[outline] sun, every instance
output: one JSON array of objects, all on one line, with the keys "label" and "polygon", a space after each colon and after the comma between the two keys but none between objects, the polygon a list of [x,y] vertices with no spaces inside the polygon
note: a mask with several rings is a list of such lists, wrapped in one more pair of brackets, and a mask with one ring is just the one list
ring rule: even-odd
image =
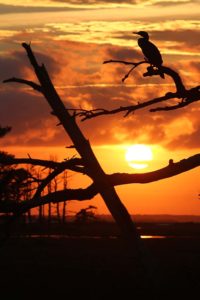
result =
[{"label": "sun", "polygon": [[134,144],[136,145],[129,146],[125,154],[125,158],[128,163],[130,167],[137,169],[143,169],[147,167],[148,167],[148,162],[150,162],[153,158],[153,154],[150,146],[142,144]]}]

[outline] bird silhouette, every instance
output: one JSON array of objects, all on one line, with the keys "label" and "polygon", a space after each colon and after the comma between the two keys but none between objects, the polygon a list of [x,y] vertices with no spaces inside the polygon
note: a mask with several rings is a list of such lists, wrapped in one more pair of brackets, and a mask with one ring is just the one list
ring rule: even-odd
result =
[{"label": "bird silhouette", "polygon": [[159,71],[159,75],[164,79],[164,73],[160,70],[163,62],[162,57],[159,50],[153,43],[149,41],[149,35],[147,32],[143,31],[138,31],[140,32],[133,32],[133,33],[141,36],[143,38],[139,38],[138,40],[138,44],[140,48],[141,48],[146,60],[150,63],[152,67],[156,67]]}]

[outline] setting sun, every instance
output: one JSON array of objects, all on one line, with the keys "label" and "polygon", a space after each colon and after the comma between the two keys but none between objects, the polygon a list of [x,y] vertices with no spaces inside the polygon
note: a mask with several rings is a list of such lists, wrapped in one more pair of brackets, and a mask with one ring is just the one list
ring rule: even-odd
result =
[{"label": "setting sun", "polygon": [[152,160],[153,158],[152,150],[151,150],[150,146],[140,144],[136,144],[129,147],[127,149],[125,156],[125,158],[128,163],[130,167],[137,169],[143,169],[147,167],[148,167],[148,162]]}]

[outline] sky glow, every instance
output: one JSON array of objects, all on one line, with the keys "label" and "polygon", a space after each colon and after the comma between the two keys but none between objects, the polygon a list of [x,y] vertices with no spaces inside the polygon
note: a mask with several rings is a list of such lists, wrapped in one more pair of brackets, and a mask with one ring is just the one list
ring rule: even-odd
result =
[{"label": "sky glow", "polygon": [[[103,108],[110,109],[144,101],[175,90],[170,77],[163,80],[159,78],[143,78],[144,67],[137,68],[123,85],[121,80],[128,70],[127,66],[117,64],[103,65],[103,60],[114,59],[132,61],[142,60],[143,56],[137,44],[137,39],[131,32],[145,30],[149,32],[150,38],[159,48],[163,56],[164,65],[172,67],[179,72],[187,87],[198,85],[200,69],[200,27],[200,2],[187,0],[179,1],[150,0],[142,1],[92,1],[88,0],[54,1],[0,1],[0,66],[0,81],[14,76],[31,80],[35,78],[21,44],[23,42],[31,43],[39,61],[46,66],[58,92],[67,108],[81,108],[88,109]],[[79,123],[84,133],[94,147],[95,152],[106,172],[134,172],[124,159],[127,145],[142,144],[150,144],[155,149],[154,160],[145,171],[150,171],[166,166],[171,158],[177,161],[199,152],[200,146],[200,132],[199,103],[197,102],[184,109],[168,113],[150,113],[146,108],[124,119],[122,114],[99,118]],[[43,154],[47,159],[53,150],[60,159],[74,154],[64,149],[70,142],[61,129],[56,126],[57,122],[50,114],[50,109],[42,97],[30,89],[17,85],[0,84],[1,102],[0,118],[2,126],[10,125],[14,129],[1,141],[1,148],[19,156],[26,156],[28,152],[34,155]],[[198,195],[200,191],[199,178],[199,168],[178,177],[144,186],[134,185],[116,188],[131,213],[147,213],[200,214]],[[100,212],[107,212],[104,205],[98,198],[96,204]],[[40,151],[41,147],[46,150]]]}]

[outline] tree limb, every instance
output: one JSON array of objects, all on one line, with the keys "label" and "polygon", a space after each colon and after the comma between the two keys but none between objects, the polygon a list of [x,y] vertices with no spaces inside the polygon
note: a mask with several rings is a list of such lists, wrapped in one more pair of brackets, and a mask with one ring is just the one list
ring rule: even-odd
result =
[{"label": "tree limb", "polygon": [[124,116],[125,117],[129,115],[131,113],[135,111],[149,106],[164,101],[175,98],[177,98],[180,96],[176,93],[167,92],[164,96],[151,99],[151,100],[141,103],[139,103],[135,105],[126,106],[122,106],[116,109],[110,110],[103,109],[85,110],[75,110],[77,111],[76,115],[80,117],[81,117],[81,121],[85,121],[85,120],[94,118],[99,116],[115,114],[121,112],[126,112]]},{"label": "tree limb", "polygon": [[[105,115],[115,114],[121,112],[126,111],[125,117],[129,115],[130,113],[142,108],[161,102],[171,99],[182,99],[182,102],[172,106],[160,107],[154,109],[150,109],[150,112],[153,112],[161,110],[170,110],[180,108],[190,104],[196,101],[200,100],[200,86],[195,87],[191,89],[187,90],[184,85],[180,76],[177,72],[166,66],[162,66],[158,69],[156,69],[150,65],[147,70],[143,75],[144,77],[151,76],[160,75],[160,72],[167,75],[171,77],[176,87],[176,92],[168,92],[163,96],[155,98],[145,102],[134,105],[116,108],[117,109],[110,110],[98,108],[93,110],[74,109],[75,115],[81,117],[82,121],[96,117],[100,116]],[[149,64],[149,61],[142,61],[137,63],[135,62],[129,62],[121,60],[108,60],[103,62],[104,64],[111,63],[121,63],[127,65],[134,65],[125,76],[122,80],[123,82],[127,78],[134,69],[138,66],[145,63]]]},{"label": "tree limb", "polygon": [[133,66],[128,72],[122,79],[122,82],[124,82],[129,76],[134,69],[138,66],[142,64],[149,64],[149,62],[145,60],[146,61],[134,62],[129,62],[121,60],[106,60],[108,61],[104,61],[103,64],[112,63],[121,63],[127,65],[133,65]]},{"label": "tree limb", "polygon": [[186,89],[179,74],[175,71],[168,67],[163,66],[162,65],[158,71],[157,69],[151,68],[147,68],[147,72],[143,74],[144,77],[151,76],[159,75],[160,74],[159,70],[160,70],[163,73],[171,77],[173,80],[176,87],[177,94],[178,94],[180,98],[185,96],[186,90]]},{"label": "tree limb", "polygon": [[121,60],[107,60],[103,62],[103,64],[114,63],[121,63],[127,65],[131,65],[136,66],[143,63],[147,63],[150,64],[146,61],[136,62],[129,62]]},{"label": "tree limb", "polygon": [[83,164],[83,160],[80,158],[73,158],[60,162],[56,162],[51,160],[47,160],[28,158],[13,158],[7,157],[9,158],[1,158],[0,160],[0,164],[6,165],[10,165],[27,164],[38,166],[42,166],[46,168],[55,169],[60,167],[61,166],[65,169],[70,169],[70,170],[82,173],[87,174],[87,173]]},{"label": "tree limb", "polygon": [[[124,173],[116,173],[107,175],[108,182],[114,186],[129,184],[137,183],[144,184],[157,181],[175,176],[181,174],[199,166],[200,166],[200,154],[197,154],[186,159],[181,160],[176,163],[171,163],[167,166],[163,168],[151,172],[143,173],[132,174]],[[10,202],[6,203],[0,202],[0,212],[25,212],[32,208],[52,202],[54,203],[59,202],[74,200],[83,201],[92,199],[95,195],[99,193],[99,188],[93,183],[85,189],[68,189],[55,192],[49,194],[41,197],[38,195],[30,200],[17,203]]]},{"label": "tree limb", "polygon": [[190,104],[199,100],[200,100],[200,86],[198,86],[196,87],[186,91],[185,94],[185,98],[181,99],[183,100],[177,104],[169,106],[153,108],[154,109],[150,109],[150,112],[163,111],[168,111],[177,109],[182,108]]},{"label": "tree limb", "polygon": [[104,61],[103,64],[112,63],[121,63],[127,65],[133,65],[133,67],[125,76],[122,80],[123,81],[125,80],[136,67],[142,64],[148,64],[151,66],[147,68],[147,72],[143,74],[144,77],[151,76],[160,75],[160,71],[165,74],[169,76],[173,79],[174,82],[178,93],[180,94],[185,92],[186,90],[181,78],[177,72],[168,67],[162,66],[158,69],[153,68],[149,62],[145,60],[146,61],[134,62],[128,62],[121,60],[106,60],[108,61]]},{"label": "tree limb", "polygon": [[200,100],[200,85],[189,90],[185,90],[185,92],[184,93],[181,89],[181,93],[175,92],[168,92],[163,96],[152,99],[145,102],[139,103],[135,105],[126,106],[122,106],[118,108],[111,110],[101,109],[87,110],[75,109],[76,112],[77,110],[76,116],[77,116],[81,117],[81,121],[85,121],[85,120],[94,118],[99,116],[115,114],[121,112],[126,112],[124,116],[125,117],[129,115],[131,113],[135,111],[152,105],[158,103],[172,99],[182,99],[182,101],[175,105],[163,107],[154,108],[149,110],[151,112],[159,111],[164,110],[171,110],[184,107],[192,103]]},{"label": "tree limb", "polygon": [[108,177],[110,181],[114,186],[119,185],[121,185],[133,183],[139,183],[143,184],[153,182],[167,178],[169,178],[185,172],[197,167],[200,166],[200,154],[194,154],[196,155],[190,157],[186,159],[184,159],[176,163],[172,163],[165,167],[161,169],[146,173],[131,174],[125,173],[117,173],[109,175],[108,176]]},{"label": "tree limb", "polygon": [[37,90],[37,91],[42,93],[43,91],[41,86],[31,81],[18,78],[14,77],[7,79],[2,82],[5,83],[19,83],[27,85],[31,87],[35,90]]},{"label": "tree limb", "polygon": [[47,177],[43,179],[37,189],[32,199],[33,202],[36,198],[40,197],[42,192],[45,188],[54,178],[60,174],[66,169],[64,165],[61,165],[55,169],[50,173],[46,176]]},{"label": "tree limb", "polygon": [[41,197],[39,197],[18,203],[14,203],[10,201],[9,203],[5,203],[1,201],[0,202],[0,212],[5,213],[13,212],[18,215],[19,215],[26,212],[30,209],[46,204],[51,203],[56,203],[65,201],[76,200],[80,201],[89,200],[93,198],[98,192],[94,184],[91,184],[91,185],[84,189],[69,189],[57,191],[46,195]]}]

